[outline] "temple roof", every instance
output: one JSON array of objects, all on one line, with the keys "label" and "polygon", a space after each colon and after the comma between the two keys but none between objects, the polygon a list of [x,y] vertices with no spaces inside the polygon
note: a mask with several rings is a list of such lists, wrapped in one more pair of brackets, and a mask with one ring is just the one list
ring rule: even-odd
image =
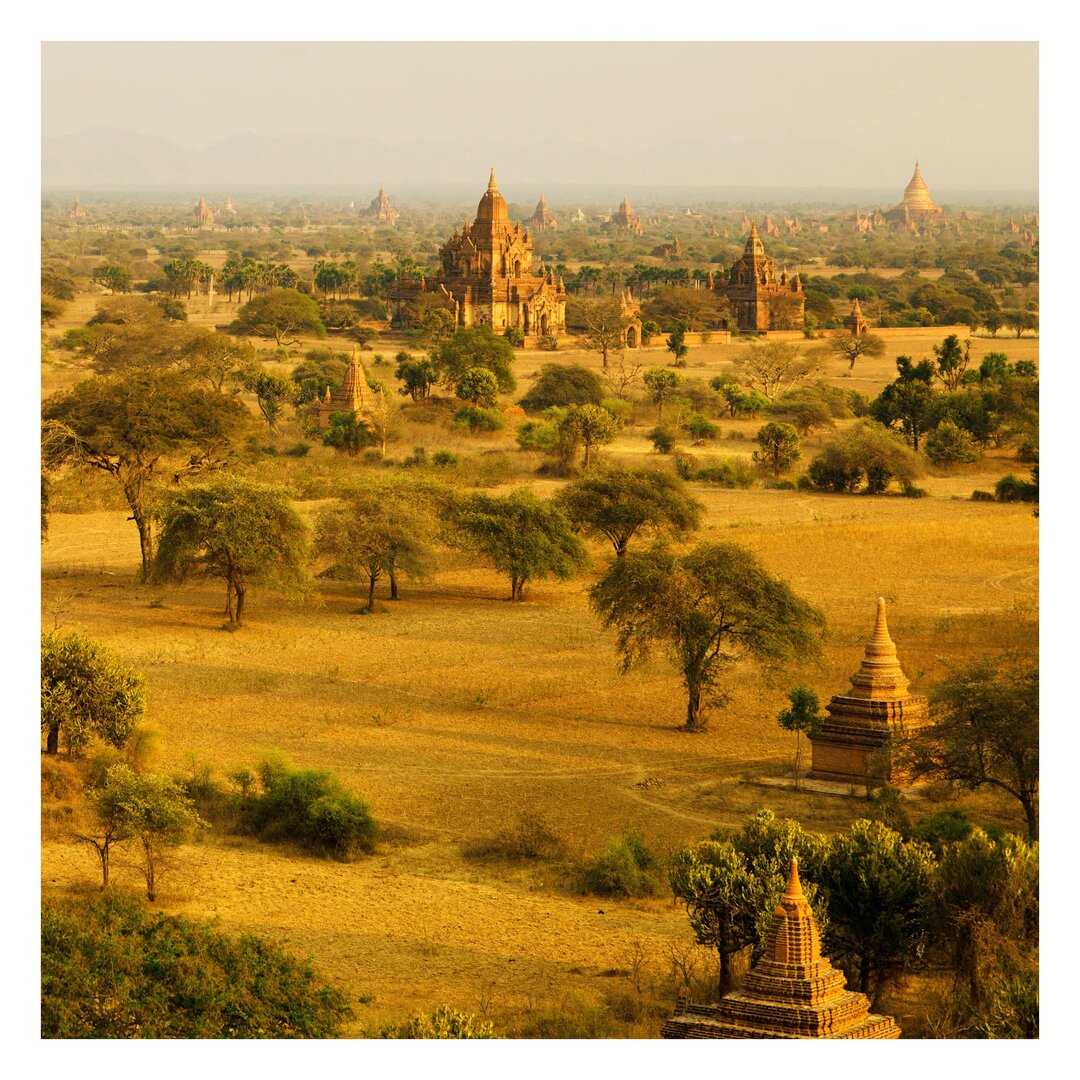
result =
[{"label": "temple roof", "polygon": [[921,174],[918,162],[916,162],[914,173],[905,190],[901,204],[913,209],[936,209],[928,188]]},{"label": "temple roof", "polygon": [[757,230],[756,219],[751,223],[751,229],[745,247],[745,254],[753,256],[764,256],[764,247]]},{"label": "temple roof", "polygon": [[874,630],[865,647],[865,652],[859,671],[852,676],[852,687],[847,696],[875,700],[893,700],[906,697],[909,683],[898,662],[896,647],[890,636],[886,620],[886,607],[884,598],[878,598]]},{"label": "temple roof", "polygon": [[509,221],[508,207],[504,198],[498,190],[493,167],[490,173],[488,186],[478,205],[476,221],[481,222]]}]

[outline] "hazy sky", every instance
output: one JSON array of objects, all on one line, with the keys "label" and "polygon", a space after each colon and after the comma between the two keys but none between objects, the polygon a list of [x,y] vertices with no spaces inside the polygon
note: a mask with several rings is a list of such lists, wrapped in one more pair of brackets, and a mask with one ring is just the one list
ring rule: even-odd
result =
[{"label": "hazy sky", "polygon": [[[871,141],[880,149],[894,147],[901,173],[917,158],[929,164],[938,183],[997,188],[1037,187],[1037,46],[1033,43],[545,43],[87,43],[43,45],[43,135],[63,135],[94,127],[116,127],[164,137],[195,150],[236,131],[275,136],[300,132],[372,137],[393,144],[415,139],[533,143],[558,136],[620,150],[718,135],[740,140],[807,140],[823,146]],[[850,177],[853,187],[881,178]],[[808,171],[821,174],[820,163],[807,160]]]}]

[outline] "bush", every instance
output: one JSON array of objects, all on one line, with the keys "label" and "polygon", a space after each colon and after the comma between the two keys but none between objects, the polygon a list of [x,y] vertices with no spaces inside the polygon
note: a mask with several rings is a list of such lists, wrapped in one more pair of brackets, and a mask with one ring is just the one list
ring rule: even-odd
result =
[{"label": "bush", "polygon": [[808,475],[816,488],[840,493],[857,491],[865,482],[865,494],[882,494],[894,479],[907,489],[920,472],[920,465],[916,457],[904,444],[900,437],[869,421],[862,421],[832,440],[810,465]]},{"label": "bush", "polygon": [[130,898],[113,896],[88,905],[75,901],[45,901],[42,911],[41,950],[41,1036],[47,1038],[324,1038],[339,1035],[341,1023],[351,1015],[345,995],[322,981],[307,964],[298,962],[276,946],[248,933],[236,939],[186,919],[154,913]]},{"label": "bush", "polygon": [[939,856],[945,845],[965,839],[972,832],[973,824],[964,810],[956,806],[946,806],[920,822],[913,830],[914,837],[931,845]]},{"label": "bush", "polygon": [[268,756],[262,763],[259,771],[264,793],[244,803],[242,810],[241,827],[265,840],[293,840],[306,849],[321,852],[348,862],[360,852],[370,852],[374,846],[376,826],[367,805],[349,792],[331,772],[322,770],[295,770],[282,759]]},{"label": "bush", "polygon": [[560,348],[558,338],[554,335],[549,334],[542,336],[538,339],[539,348],[544,351],[556,351]]},{"label": "bush", "polygon": [[733,458],[714,465],[709,465],[698,470],[694,479],[715,484],[722,487],[749,489],[755,481],[755,475],[752,469],[741,459]]},{"label": "bush", "polygon": [[1000,479],[995,486],[994,498],[997,502],[1038,502],[1038,488],[1033,484],[1025,482],[1013,474],[1009,474]]},{"label": "bush", "polygon": [[523,331],[517,327],[507,327],[503,335],[509,342],[512,347],[519,348],[524,347],[525,339]]},{"label": "bush", "polygon": [[995,501],[995,497],[993,493],[977,489],[973,491],[970,497],[971,501],[987,502],[991,502]]},{"label": "bush", "polygon": [[980,454],[968,432],[948,419],[937,426],[926,439],[925,444],[926,457],[937,467],[946,467],[957,464],[971,463],[979,459]]},{"label": "bush", "polygon": [[690,435],[695,439],[714,440],[719,437],[720,429],[715,423],[698,413],[692,413],[686,422],[686,427]]},{"label": "bush", "polygon": [[505,418],[501,411],[495,408],[482,408],[475,406],[467,406],[457,411],[454,420],[455,426],[467,429],[473,434],[485,432],[495,432],[505,427]]},{"label": "bush", "polygon": [[520,816],[514,826],[499,833],[495,837],[470,844],[465,848],[465,855],[475,858],[486,858],[490,857],[523,860],[535,860],[557,857],[563,853],[563,841],[554,832],[547,820],[530,812]]},{"label": "bush", "polygon": [[646,437],[653,445],[655,451],[663,454],[667,454],[671,453],[675,445],[675,434],[670,429],[662,427],[657,427],[647,433]]},{"label": "bush", "polygon": [[419,1014],[410,1019],[406,1024],[390,1026],[381,1030],[380,1037],[390,1039],[494,1039],[492,1024],[478,1021],[474,1014],[465,1014],[443,1005],[438,1007],[430,1014]]},{"label": "bush", "polygon": [[459,463],[459,458],[457,454],[451,451],[443,450],[433,453],[431,460],[433,465],[438,468],[451,468],[456,467]]},{"label": "bush", "polygon": [[611,839],[607,848],[584,866],[581,873],[581,886],[583,891],[600,896],[625,897],[640,897],[654,895],[660,887],[661,869],[639,834],[627,831],[620,837]]},{"label": "bush", "polygon": [[681,451],[676,450],[673,457],[675,472],[682,480],[692,480],[696,477],[698,470],[698,466],[697,459],[691,454]]}]

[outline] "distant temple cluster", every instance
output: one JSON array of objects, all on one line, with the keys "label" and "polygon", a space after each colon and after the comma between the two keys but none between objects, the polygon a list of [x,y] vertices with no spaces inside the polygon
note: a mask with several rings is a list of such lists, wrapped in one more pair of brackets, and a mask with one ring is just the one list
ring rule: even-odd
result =
[{"label": "distant temple cluster", "polygon": [[643,223],[634,213],[627,197],[624,197],[620,205],[612,215],[607,223],[608,228],[614,231],[628,232],[633,235],[642,235],[644,231]]},{"label": "distant temple cluster", "polygon": [[474,222],[466,222],[439,250],[441,270],[436,280],[411,280],[397,283],[389,295],[394,307],[394,325],[401,325],[403,306],[422,292],[435,293],[453,313],[455,324],[460,327],[487,326],[498,334],[515,327],[526,337],[559,336],[565,333],[566,290],[561,278],[557,280],[552,270],[537,276],[532,271],[533,245],[528,229],[510,222],[506,201],[499,191],[492,168],[488,186],[479,203]]},{"label": "distant temple cluster", "polygon": [[725,994],[716,1005],[695,1005],[681,998],[674,1016],[663,1024],[661,1036],[670,1039],[820,1038],[829,1039],[899,1039],[901,1030],[893,1017],[871,1013],[867,995],[847,989],[845,977],[821,953],[820,932],[813,911],[803,892],[796,862],[792,860],[787,886],[775,910],[771,926],[765,941],[765,954],[743,978],[742,988]]}]

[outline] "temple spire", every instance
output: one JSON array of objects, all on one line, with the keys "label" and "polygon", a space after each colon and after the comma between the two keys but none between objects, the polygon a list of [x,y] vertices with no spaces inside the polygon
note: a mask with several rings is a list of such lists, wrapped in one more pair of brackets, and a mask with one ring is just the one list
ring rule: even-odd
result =
[{"label": "temple spire", "polygon": [[789,875],[785,891],[784,896],[793,900],[804,900],[805,898],[798,875],[797,859],[792,857]]},{"label": "temple spire", "polygon": [[487,191],[492,192],[497,192],[498,190],[493,166],[490,171],[489,181]]}]

